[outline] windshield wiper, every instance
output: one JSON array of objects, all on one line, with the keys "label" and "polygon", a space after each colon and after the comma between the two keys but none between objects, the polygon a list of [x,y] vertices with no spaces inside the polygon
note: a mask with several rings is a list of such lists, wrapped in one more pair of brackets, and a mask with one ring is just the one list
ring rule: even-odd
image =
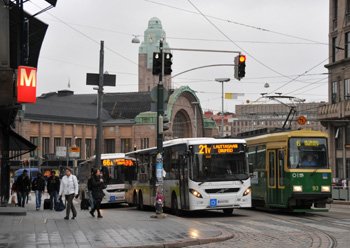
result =
[{"label": "windshield wiper", "polygon": [[235,174],[230,175],[234,177],[234,180],[238,181],[236,180],[238,180],[243,184],[244,183],[242,179],[238,178]]}]

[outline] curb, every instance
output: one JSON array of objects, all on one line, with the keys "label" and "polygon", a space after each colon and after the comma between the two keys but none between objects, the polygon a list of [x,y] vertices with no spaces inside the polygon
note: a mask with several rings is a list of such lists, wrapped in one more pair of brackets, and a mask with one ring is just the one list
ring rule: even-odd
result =
[{"label": "curb", "polygon": [[221,234],[215,237],[206,238],[198,239],[191,239],[175,240],[168,242],[156,244],[143,245],[123,246],[119,248],[172,248],[176,248],[189,246],[200,245],[225,241],[233,238],[234,234],[230,233],[226,230],[220,229]]},{"label": "curb", "polygon": [[341,205],[350,205],[350,201],[347,201],[343,200],[345,201],[339,200],[333,200],[332,204]]}]

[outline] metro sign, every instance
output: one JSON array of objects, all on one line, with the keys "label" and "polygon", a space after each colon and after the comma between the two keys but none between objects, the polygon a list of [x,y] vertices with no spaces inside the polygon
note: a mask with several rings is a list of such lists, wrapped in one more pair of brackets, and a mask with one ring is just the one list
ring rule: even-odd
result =
[{"label": "metro sign", "polygon": [[20,103],[35,103],[36,101],[36,96],[37,74],[37,69],[33,67],[24,66],[20,66],[18,67],[17,78],[17,102]]}]

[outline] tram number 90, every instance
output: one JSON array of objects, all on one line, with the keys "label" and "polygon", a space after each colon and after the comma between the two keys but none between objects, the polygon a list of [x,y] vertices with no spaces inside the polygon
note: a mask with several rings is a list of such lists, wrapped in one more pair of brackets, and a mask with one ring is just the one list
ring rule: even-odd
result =
[{"label": "tram number 90", "polygon": [[319,186],[314,186],[316,185],[312,186],[312,191],[319,191]]}]

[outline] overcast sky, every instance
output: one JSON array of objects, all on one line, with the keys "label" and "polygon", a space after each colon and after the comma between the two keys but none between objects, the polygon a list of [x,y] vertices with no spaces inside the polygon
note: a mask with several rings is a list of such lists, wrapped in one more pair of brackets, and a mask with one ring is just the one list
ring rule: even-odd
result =
[{"label": "overcast sky", "polygon": [[[328,9],[329,1],[322,0],[168,0],[58,0],[56,7],[36,17],[50,25],[41,50],[38,68],[38,95],[47,92],[67,89],[70,80],[71,89],[77,93],[93,93],[92,87],[85,84],[87,72],[98,73],[100,39],[105,41],[105,70],[112,74],[117,74],[117,87],[105,87],[105,92],[133,92],[138,90],[137,64],[139,44],[131,44],[133,35],[138,35],[141,40],[150,18],[158,17],[161,21],[171,48],[194,48],[242,51],[247,57],[246,77],[239,82],[233,78],[233,67],[214,67],[193,71],[173,78],[174,87],[188,85],[196,91],[204,110],[210,109],[216,112],[221,110],[221,85],[213,79],[221,77],[230,77],[232,81],[225,84],[225,92],[245,93],[245,96],[235,100],[225,100],[225,111],[234,111],[235,104],[242,104],[248,100],[252,102],[258,99],[262,92],[279,92],[303,98],[309,102],[316,101],[327,101],[327,70],[323,67],[328,61]],[[173,51],[173,75],[191,68],[213,64],[232,64],[235,55],[227,53],[206,53]],[[31,13],[37,12],[40,7],[47,7],[46,1],[33,0],[25,4],[25,9]],[[270,84],[269,88],[264,88],[265,83]],[[209,20],[197,12],[202,12]]]}]

